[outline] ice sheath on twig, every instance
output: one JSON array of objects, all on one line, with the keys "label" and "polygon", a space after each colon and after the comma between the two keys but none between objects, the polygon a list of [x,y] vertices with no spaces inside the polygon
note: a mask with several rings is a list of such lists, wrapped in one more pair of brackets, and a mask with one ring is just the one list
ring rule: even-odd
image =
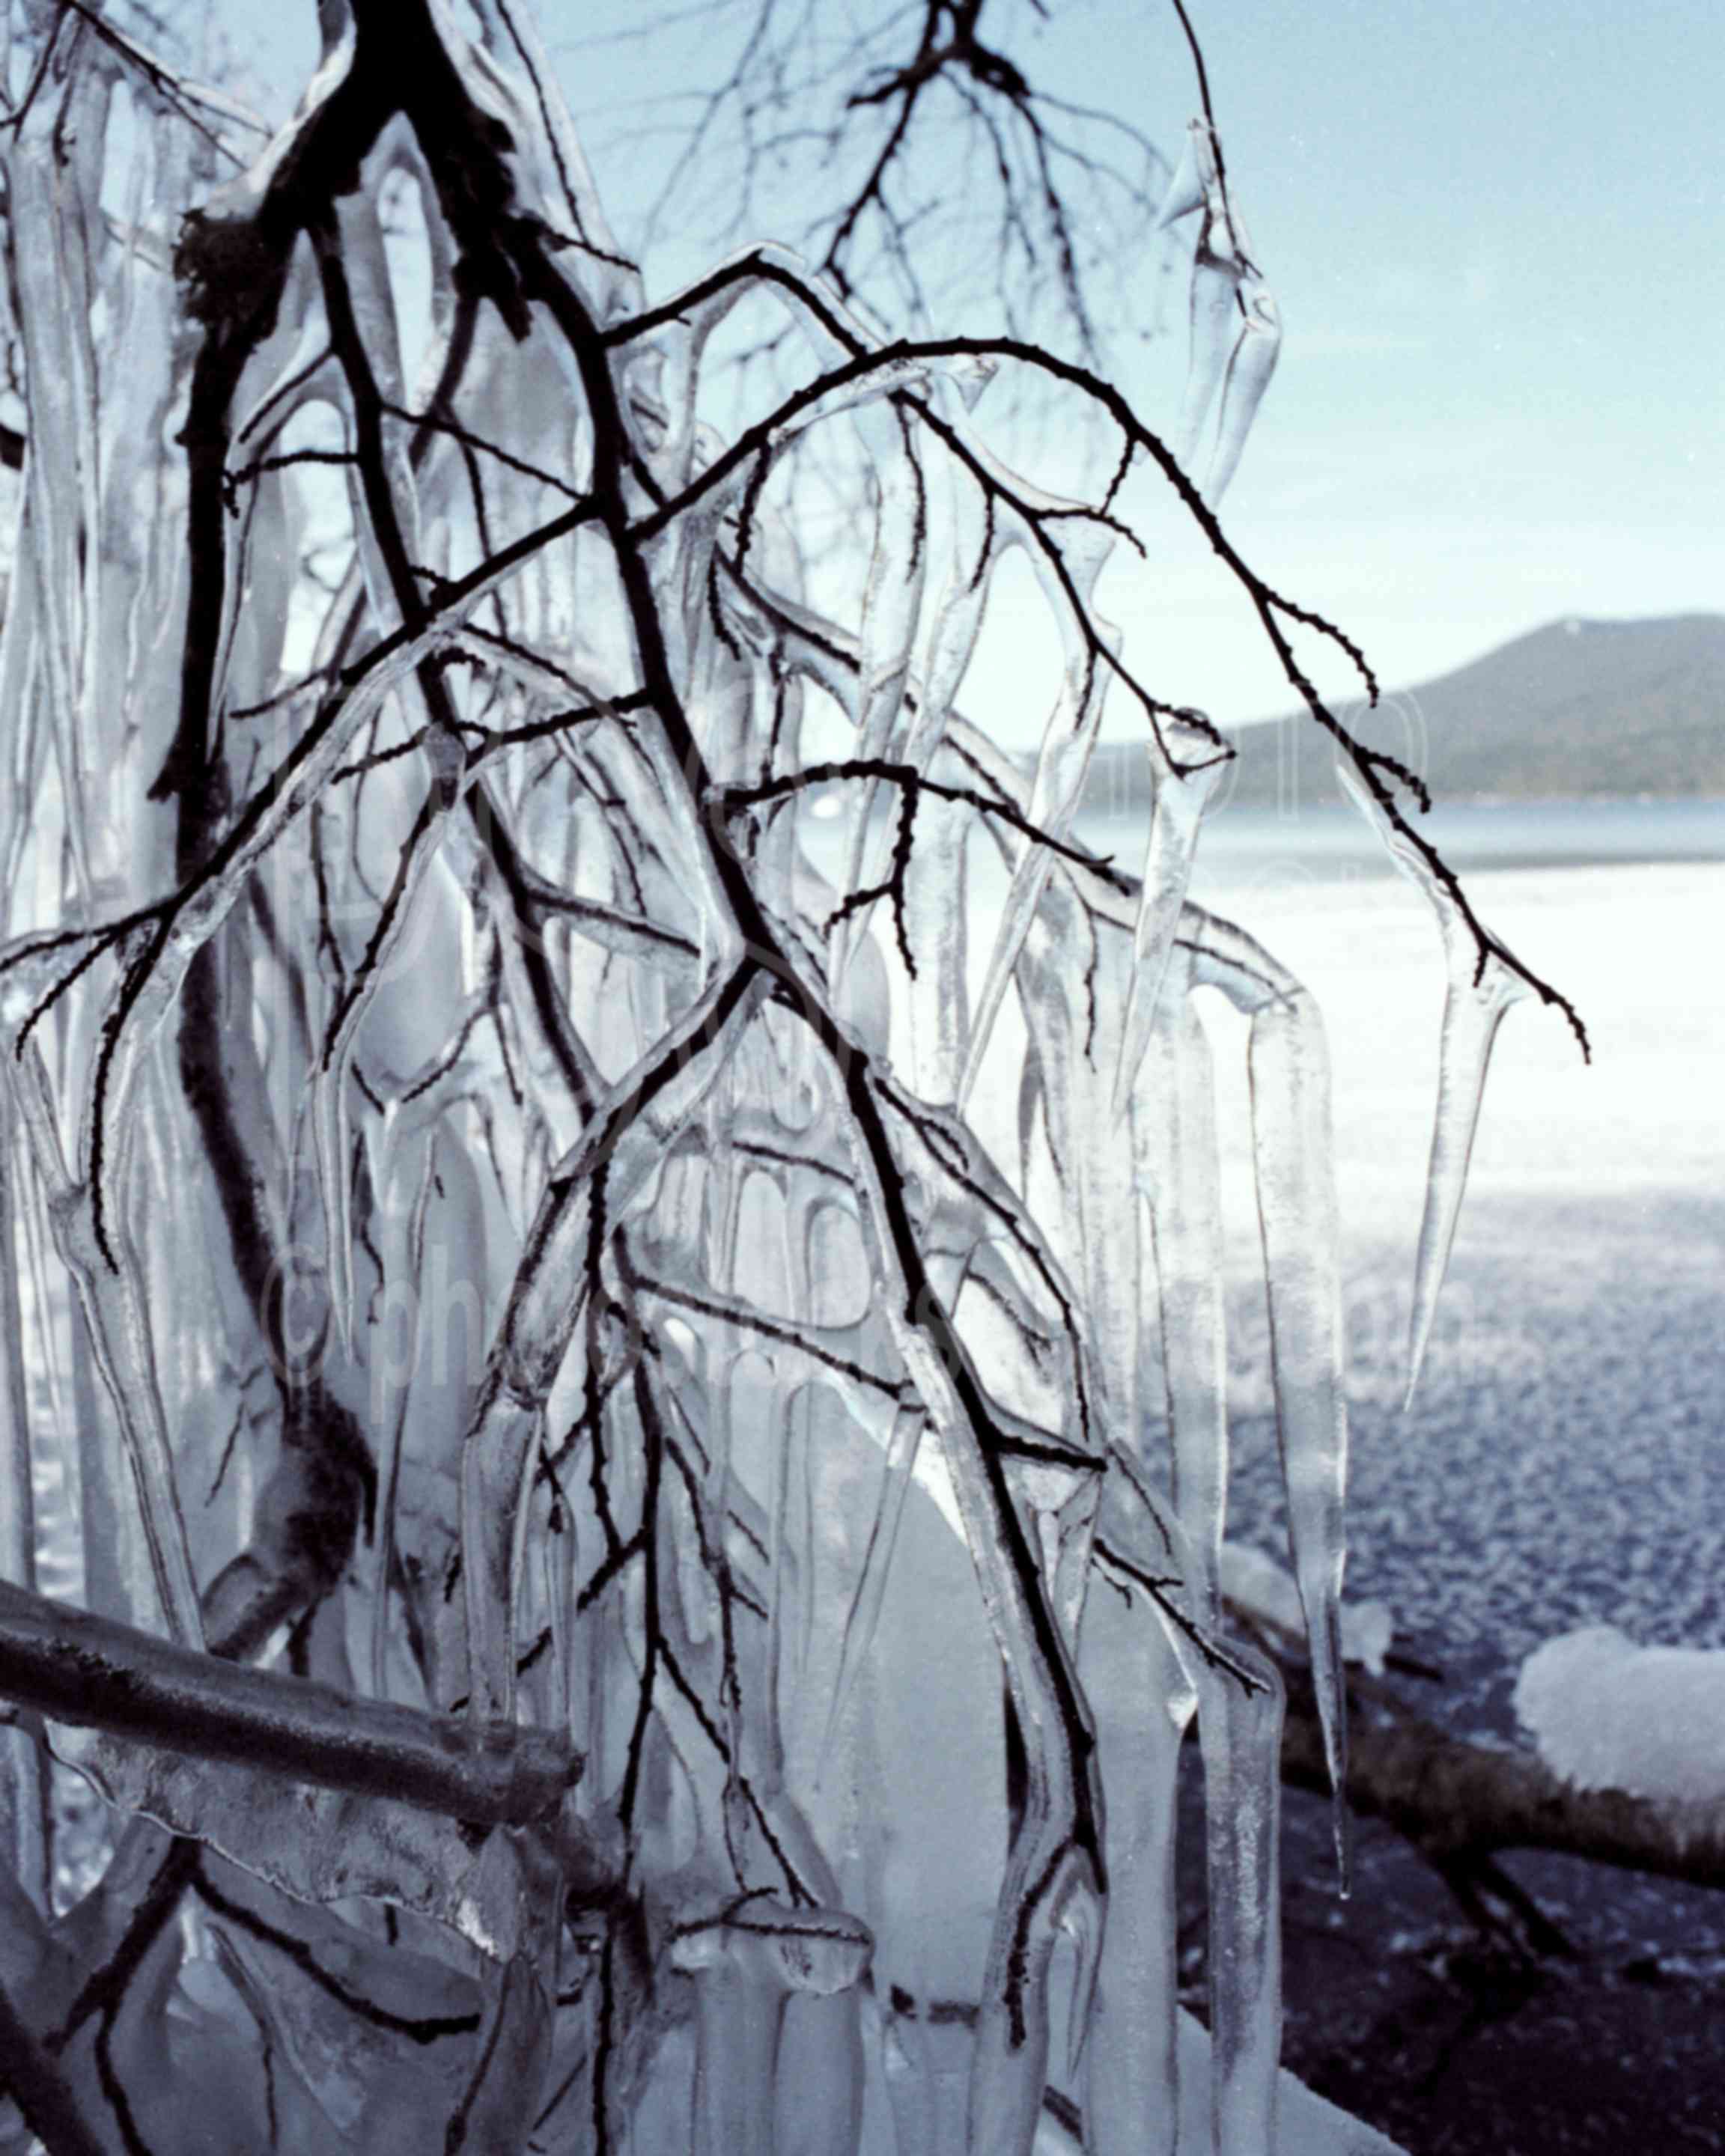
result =
[{"label": "ice sheath on twig", "polygon": [[[1178,2108],[1170,1863],[1179,1738],[1195,1711],[1211,1781],[1213,2103],[1223,2156],[1271,2156],[1276,2087],[1276,1686],[1216,1622],[1228,1458],[1214,1101],[1196,989],[1217,985],[1250,1019],[1253,1138],[1296,1566],[1337,1776],[1345,1430],[1326,1054],[1313,999],[1268,953],[1187,898],[1220,739],[1149,692],[1094,603],[1125,518],[1014,473],[990,445],[978,393],[1002,366],[1036,372],[1156,469],[1279,640],[1294,609],[1248,570],[1214,518],[1276,354],[1276,324],[1205,131],[1168,208],[1200,209],[1189,434],[1177,454],[1100,378],[1016,338],[877,339],[793,254],[752,246],[657,305],[610,229],[542,49],[514,1],[338,0],[300,110],[240,177],[244,124],[87,10],[33,11],[4,159],[28,433],[3,649],[6,1087],[30,1141],[19,1244],[0,1204],[5,1564],[29,1589],[28,1499],[81,1497],[88,1603],[172,1631],[190,1691],[156,1685],[168,1645],[81,1631],[81,1685],[112,1711],[95,1737],[62,1720],[66,1683],[13,1686],[124,1824],[105,1876],[62,1928],[90,1968],[2,1989],[71,2146],[172,2145],[208,2076],[239,2147],[341,2139],[515,2150],[532,2137],[854,2156],[886,2078],[909,2143],[953,2118],[934,2050],[951,2039],[974,2156],[1021,2156],[1076,2102],[1106,2156],[1170,2143]],[[1063,660],[1033,773],[956,708],[1015,552],[1026,554]],[[1137,880],[1095,860],[1075,822],[1111,681],[1151,732],[1158,793]],[[22,1726],[7,1731],[6,1847],[41,1907],[100,1871],[38,1799],[66,1785]],[[807,352],[802,385],[716,424],[715,334],[743,306]],[[862,545],[814,559],[794,480],[813,445],[860,451]],[[973,1768],[959,1807],[912,1802],[930,1763],[882,1733],[911,1708]],[[520,1754],[584,1769],[516,1804]],[[1000,920],[978,912],[991,847],[1007,870]],[[188,1698],[176,1749],[136,1724]],[[998,1158],[997,1074],[1019,1130]],[[1214,420],[1202,495],[1182,470]]]},{"label": "ice sheath on twig", "polygon": [[1512,1004],[1532,995],[1529,983],[1493,951],[1481,948],[1451,886],[1384,814],[1383,804],[1350,760],[1338,757],[1337,772],[1345,790],[1378,832],[1393,862],[1425,896],[1436,917],[1442,939],[1446,979],[1440,1027],[1437,1092],[1409,1324],[1405,1405],[1411,1405],[1427,1348],[1461,1209],[1492,1049],[1503,1017]]}]

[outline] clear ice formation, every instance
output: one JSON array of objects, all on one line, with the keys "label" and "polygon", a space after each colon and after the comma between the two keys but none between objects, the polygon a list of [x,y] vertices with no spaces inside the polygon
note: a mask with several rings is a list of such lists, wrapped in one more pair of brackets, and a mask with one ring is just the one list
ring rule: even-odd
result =
[{"label": "clear ice formation", "polygon": [[1500,1024],[1509,1007],[1532,993],[1527,983],[1491,951],[1482,951],[1451,886],[1405,834],[1398,829],[1349,761],[1338,758],[1337,771],[1346,790],[1378,833],[1390,857],[1428,900],[1437,919],[1442,939],[1446,978],[1440,1029],[1437,1095],[1426,1188],[1420,1231],[1409,1330],[1405,1404],[1412,1404],[1458,1224],[1491,1054]]},{"label": "clear ice formation", "polygon": [[[1094,860],[1074,822],[1122,641],[1093,608],[1117,525],[1005,467],[978,419],[993,358],[972,340],[887,352],[788,249],[751,247],[658,305],[618,246],[526,12],[480,0],[470,30],[434,6],[451,135],[422,141],[411,101],[344,163],[325,153],[375,54],[339,4],[302,106],[273,141],[231,100],[138,74],[125,38],[61,38],[1,147],[27,442],[0,640],[7,943],[0,952],[0,1570],[208,1656],[212,1697],[248,1659],[435,1717],[467,1759],[511,1719],[567,1749],[567,1794],[523,1823],[495,1825],[61,1724],[0,1727],[0,1991],[54,2055],[74,2114],[121,2075],[146,2142],[177,2147],[218,2102],[240,2146],[624,2149],[824,2156],[1173,2152],[1200,2113],[1219,2156],[1271,2156],[1278,2138],[1277,1669],[1226,1630],[1227,1375],[1216,1102],[1199,991],[1219,989],[1249,1019],[1251,1131],[1294,1568],[1333,1778],[1345,1779],[1341,1606],[1347,1441],[1327,1054],[1314,998],[1245,932],[1187,897],[1218,750],[1196,716],[1161,714],[1141,878]],[[1276,362],[1280,333],[1207,125],[1195,122],[1163,220],[1199,215],[1181,459],[1221,498]],[[1417,1368],[1458,1209],[1487,1055],[1515,977],[1472,963],[1443,886],[1400,851],[1439,910],[1451,970],[1412,1356]],[[1060,689],[1029,772],[957,702],[1015,549],[1061,639]],[[1178,2015],[1172,1866],[1181,1748],[1194,1722],[1206,1768],[1212,2045]],[[719,428],[711,340],[745,300],[807,347],[810,388]],[[800,541],[795,461],[813,438],[855,453],[862,543],[817,562]],[[121,2006],[76,2020],[80,1974],[162,1908]]]},{"label": "clear ice formation", "polygon": [[1158,215],[1158,231],[1198,213],[1189,300],[1189,352],[1187,383],[1174,448],[1180,464],[1195,476],[1195,458],[1213,406],[1216,414],[1214,439],[1200,491],[1212,509],[1219,503],[1235,471],[1280,354],[1281,331],[1279,308],[1253,257],[1252,245],[1226,181],[1220,142],[1208,119],[1194,118],[1189,125],[1183,154]]}]

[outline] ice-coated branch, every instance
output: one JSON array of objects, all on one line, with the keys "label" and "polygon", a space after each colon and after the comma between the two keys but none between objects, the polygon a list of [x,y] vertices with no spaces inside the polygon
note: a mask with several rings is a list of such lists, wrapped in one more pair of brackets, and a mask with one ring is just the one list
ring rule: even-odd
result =
[{"label": "ice-coated branch", "polygon": [[[8,198],[42,234],[84,231],[82,288],[49,246],[10,266],[28,293],[27,509],[0,675],[23,808],[0,834],[12,880],[48,895],[49,926],[0,953],[0,1002],[37,1161],[84,1303],[31,1273],[15,1297],[57,1361],[65,1334],[85,1505],[86,1599],[101,1616],[0,1590],[0,1678],[55,1727],[56,1754],[129,1815],[107,1876],[75,1928],[96,1964],[58,2021],[99,2138],[175,2146],[187,2077],[162,2062],[169,2012],[264,2120],[259,2145],[311,2145],[321,2092],[303,2061],[338,2060],[348,2137],[389,2151],[586,2135],[600,2152],[676,2116],[701,2147],[855,2156],[876,2041],[899,2118],[937,2133],[901,1999],[978,1999],[963,2071],[973,2156],[1030,2156],[1051,2105],[1048,2053],[1072,1953],[1070,2081],[1104,2156],[1129,2156],[1135,2104],[1177,2118],[1173,1943],[1165,1877],[1180,1732],[1195,1707],[1215,1795],[1209,1824],[1216,2116],[1227,2156],[1263,2156],[1273,2135],[1278,1691],[1219,1628],[1214,1569],[1227,1481],[1209,1067],[1190,992],[1217,983],[1247,1012],[1276,1377],[1306,1613],[1333,1737],[1343,1448],[1326,1071],[1311,998],[1268,953],[1185,901],[1205,796],[1228,747],[1202,718],[1158,699],[1095,609],[1135,459],[1154,464],[1241,584],[1288,668],[1295,624],[1346,636],[1263,583],[1214,513],[1272,355],[1212,116],[1194,137],[1207,295],[1242,301],[1251,333],[1206,345],[1219,438],[1206,489],[1096,373],[1005,337],[880,336],[845,304],[843,255],[898,183],[878,162],[824,278],[783,249],[752,247],[660,306],[616,247],[545,57],[517,0],[342,0],[322,11],[325,49],[300,111],[176,248],[146,224],[90,215],[116,71],[135,63],[79,27],[17,132]],[[998,153],[1034,176],[1014,231],[1047,230],[1076,293],[1076,229],[1062,223],[1055,110],[980,29],[980,7],[913,10],[927,34],[855,95],[853,112],[886,116],[957,86]],[[948,1628],[978,1697],[941,1701],[954,1738],[976,1746],[977,1916],[957,1989],[907,1964],[947,1952],[942,1823],[905,1809],[921,1768],[893,1718],[927,1705],[880,1655],[923,1650],[925,1579],[952,1563]],[[953,707],[1014,548],[1024,553],[1061,641],[1063,665],[1029,776]],[[973,421],[1003,368],[1117,431],[1111,482],[1067,501],[1009,470]],[[1159,797],[1141,882],[1096,857],[1070,832],[1104,695],[1118,684],[1142,712]],[[779,309],[813,363],[725,439],[702,408],[732,309]],[[850,449],[873,506],[856,547],[808,581],[793,484],[812,432]],[[161,383],[81,448],[67,382],[110,398],[146,287]],[[992,846],[1012,877],[980,1000],[969,998],[968,844]],[[1019,1147],[993,1158],[964,1106],[984,1051],[1018,1057]],[[482,1955],[480,1984],[411,1972],[422,1920]],[[116,1630],[105,1613],[146,1598],[152,1548],[180,1648]],[[1156,1494],[1145,1411],[1161,1378],[1173,1406],[1176,1507]],[[116,1428],[141,1461],[135,1504],[105,1469]],[[184,1962],[190,1884],[220,1974]],[[851,820],[828,850],[812,829],[816,787]],[[60,99],[76,169],[48,187]],[[1364,783],[1407,783],[1377,752],[1351,749]]]},{"label": "ice-coated branch", "polygon": [[916,766],[885,758],[857,757],[817,763],[754,785],[726,787],[719,796],[726,812],[740,812],[790,798],[806,789],[840,781],[878,780],[914,795],[924,792],[934,798],[965,803],[984,815],[997,816],[1022,835],[1067,859],[1088,865],[1095,858],[1086,849],[1064,842],[1037,827],[1012,803],[989,798],[974,788],[952,786],[927,778]]},{"label": "ice-coated branch", "polygon": [[[722,236],[747,233],[763,174],[803,168],[795,198],[807,204],[800,244],[837,292],[871,311],[925,319],[936,299],[925,265],[940,261],[942,297],[978,301],[1015,325],[1042,321],[1055,343],[1071,337],[1093,358],[1107,337],[1110,272],[1152,253],[1153,190],[1166,162],[1144,130],[1126,117],[1064,99],[1042,85],[1034,57],[1011,36],[1011,13],[985,0],[922,0],[910,8],[860,11],[837,36],[809,38],[802,17],[760,0],[739,28],[734,62],[700,97],[657,198],[652,221],[715,211],[701,176],[727,157],[737,170],[734,206],[715,220]],[[1119,295],[1128,307],[1141,299],[1136,282]],[[953,159],[963,157],[963,185],[954,186]]]},{"label": "ice-coated branch", "polygon": [[[1014,1842],[990,1961],[989,2040],[973,2085],[973,2145],[1026,2146],[1040,2100],[1050,1928],[1065,1916],[1070,1901],[1100,1888],[1100,1854],[1088,1722],[999,1455],[985,1443],[993,1419],[949,1317],[929,1282],[865,1055],[786,953],[717,818],[706,821],[714,876],[746,949],[784,988],[837,1075],[855,1136],[858,1173],[865,1179],[865,1215],[879,1263],[890,1266],[889,1316],[912,1377],[949,1451],[978,1564],[1024,1727],[1034,1732],[1031,1800]],[[628,529],[623,480],[626,434],[603,349],[578,295],[551,273],[524,265],[524,281],[560,322],[580,368],[595,432],[593,487],[614,540],[642,670],[671,752],[696,800],[711,799],[712,782],[676,692],[639,534]]]},{"label": "ice-coated branch", "polygon": [[[1333,641],[1354,664],[1375,703],[1377,679],[1357,644],[1327,618],[1285,597],[1253,570],[1225,536],[1212,507],[1201,497],[1163,440],[1140,421],[1118,392],[1084,368],[1011,339],[899,340],[871,350],[829,299],[768,250],[755,249],[688,289],[680,298],[609,329],[608,338],[624,343],[739,283],[755,280],[787,290],[850,357],[786,402],[787,413],[799,413],[833,388],[863,379],[880,360],[901,367],[940,360],[1017,361],[1084,393],[1109,416],[1122,436],[1121,476],[1140,452],[1157,465],[1219,557],[1245,590],[1289,682],[1360,777],[1359,780],[1400,842],[1442,887],[1471,941],[1477,974],[1495,959],[1547,1004],[1561,1010],[1586,1055],[1586,1029],[1571,1001],[1507,951],[1481,923],[1457,878],[1435,846],[1409,824],[1383,774],[1407,782],[1425,807],[1424,790],[1415,777],[1359,742],[1328,707],[1296,659],[1284,623],[1300,623]],[[977,480],[1028,522],[1039,553],[1064,584],[1081,624],[1090,622],[1040,511],[1018,495],[952,425],[911,392],[898,392]],[[1153,697],[1090,629],[1093,660],[1115,672],[1149,720],[1161,747],[1160,718],[1188,718],[1187,711]],[[1177,776],[1202,767],[1168,759]],[[653,512],[661,517],[676,506],[666,503]],[[1106,520],[1109,497],[1094,512]],[[705,474],[690,498],[705,490]],[[776,422],[762,422],[762,436]]]},{"label": "ice-coated branch", "polygon": [[55,1720],[209,1759],[234,1761],[333,1790],[380,1794],[475,1823],[529,1825],[548,1819],[580,1774],[581,1755],[557,1734],[495,1725],[477,1732],[467,1723],[177,1648],[157,1638],[0,1581],[0,1697]]},{"label": "ice-coated branch", "polygon": [[1466,920],[1450,885],[1385,817],[1381,803],[1352,769],[1338,767],[1345,788],[1382,837],[1393,861],[1422,892],[1435,915],[1442,939],[1447,979],[1440,1028],[1437,1097],[1410,1313],[1406,1401],[1412,1404],[1463,1202],[1489,1063],[1499,1027],[1510,1006],[1531,993],[1525,975],[1505,963],[1501,947],[1480,955],[1469,944]]},{"label": "ice-coated branch", "polygon": [[511,1712],[515,1687],[515,1613],[521,1563],[526,1485],[535,1470],[545,1404],[594,1286],[598,1256],[670,1141],[718,1076],[720,1066],[753,1017],[765,984],[752,959],[715,982],[593,1118],[578,1145],[549,1182],[516,1274],[462,1447],[462,1533],[469,1628],[470,1711],[478,1718]]}]

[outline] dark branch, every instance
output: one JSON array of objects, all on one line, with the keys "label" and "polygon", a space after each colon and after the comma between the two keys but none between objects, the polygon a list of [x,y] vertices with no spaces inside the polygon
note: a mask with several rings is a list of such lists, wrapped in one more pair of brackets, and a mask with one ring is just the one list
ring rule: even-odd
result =
[{"label": "dark branch", "polygon": [[480,1728],[385,1701],[364,1699],[326,1686],[195,1653],[106,1619],[0,1581],[0,1695],[55,1719],[193,1756],[245,1765],[331,1789],[388,1797],[448,1816],[482,1824],[533,1825],[553,1815],[581,1771],[582,1757],[554,1732],[499,1727]]}]

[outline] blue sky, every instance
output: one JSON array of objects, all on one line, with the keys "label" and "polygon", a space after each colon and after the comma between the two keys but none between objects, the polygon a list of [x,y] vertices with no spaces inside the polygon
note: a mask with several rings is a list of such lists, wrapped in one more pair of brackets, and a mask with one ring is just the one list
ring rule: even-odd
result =
[{"label": "blue sky", "polygon": [[[1559,614],[1651,614],[1718,607],[1725,598],[1721,481],[1725,474],[1725,378],[1720,372],[1725,194],[1717,95],[1725,74],[1725,16],[1686,0],[1629,6],[1621,0],[1402,0],[1350,7],[1232,0],[1204,8],[1216,106],[1257,244],[1281,298],[1286,328],[1282,362],[1226,511],[1230,530],[1268,572],[1348,621],[1393,681],[1414,679]],[[1094,19],[1157,21],[1155,11],[1096,8]]]},{"label": "blue sky", "polygon": [[[1716,105],[1725,73],[1725,15],[1702,0],[1194,0],[1234,186],[1286,324],[1281,361],[1224,513],[1230,536],[1275,584],[1346,622],[1392,685],[1419,680],[1553,618],[1714,610],[1725,600],[1724,477],[1725,166]],[[1233,721],[1286,707],[1289,696],[1244,611],[1148,488],[1132,497],[1151,539],[1151,569],[1109,593],[1132,654],[1158,690]],[[577,39],[646,20],[653,10],[543,0],[540,19],[589,133],[602,189],[626,223],[665,154],[638,108],[618,121],[616,100],[711,80],[754,12],[740,3],[710,23],[594,47]],[[1175,151],[1196,95],[1173,8],[1159,0],[1051,0],[1045,27],[1022,0],[995,0],[1011,50],[1040,84],[1081,102],[1111,105]],[[1179,305],[1159,342],[1121,341],[1122,382],[1152,423],[1172,421],[1184,364]],[[309,20],[234,33],[280,80],[309,33]],[[648,260],[656,284],[684,266],[670,254]],[[819,0],[823,29],[850,12]],[[1142,311],[1156,307],[1147,262]]]}]

